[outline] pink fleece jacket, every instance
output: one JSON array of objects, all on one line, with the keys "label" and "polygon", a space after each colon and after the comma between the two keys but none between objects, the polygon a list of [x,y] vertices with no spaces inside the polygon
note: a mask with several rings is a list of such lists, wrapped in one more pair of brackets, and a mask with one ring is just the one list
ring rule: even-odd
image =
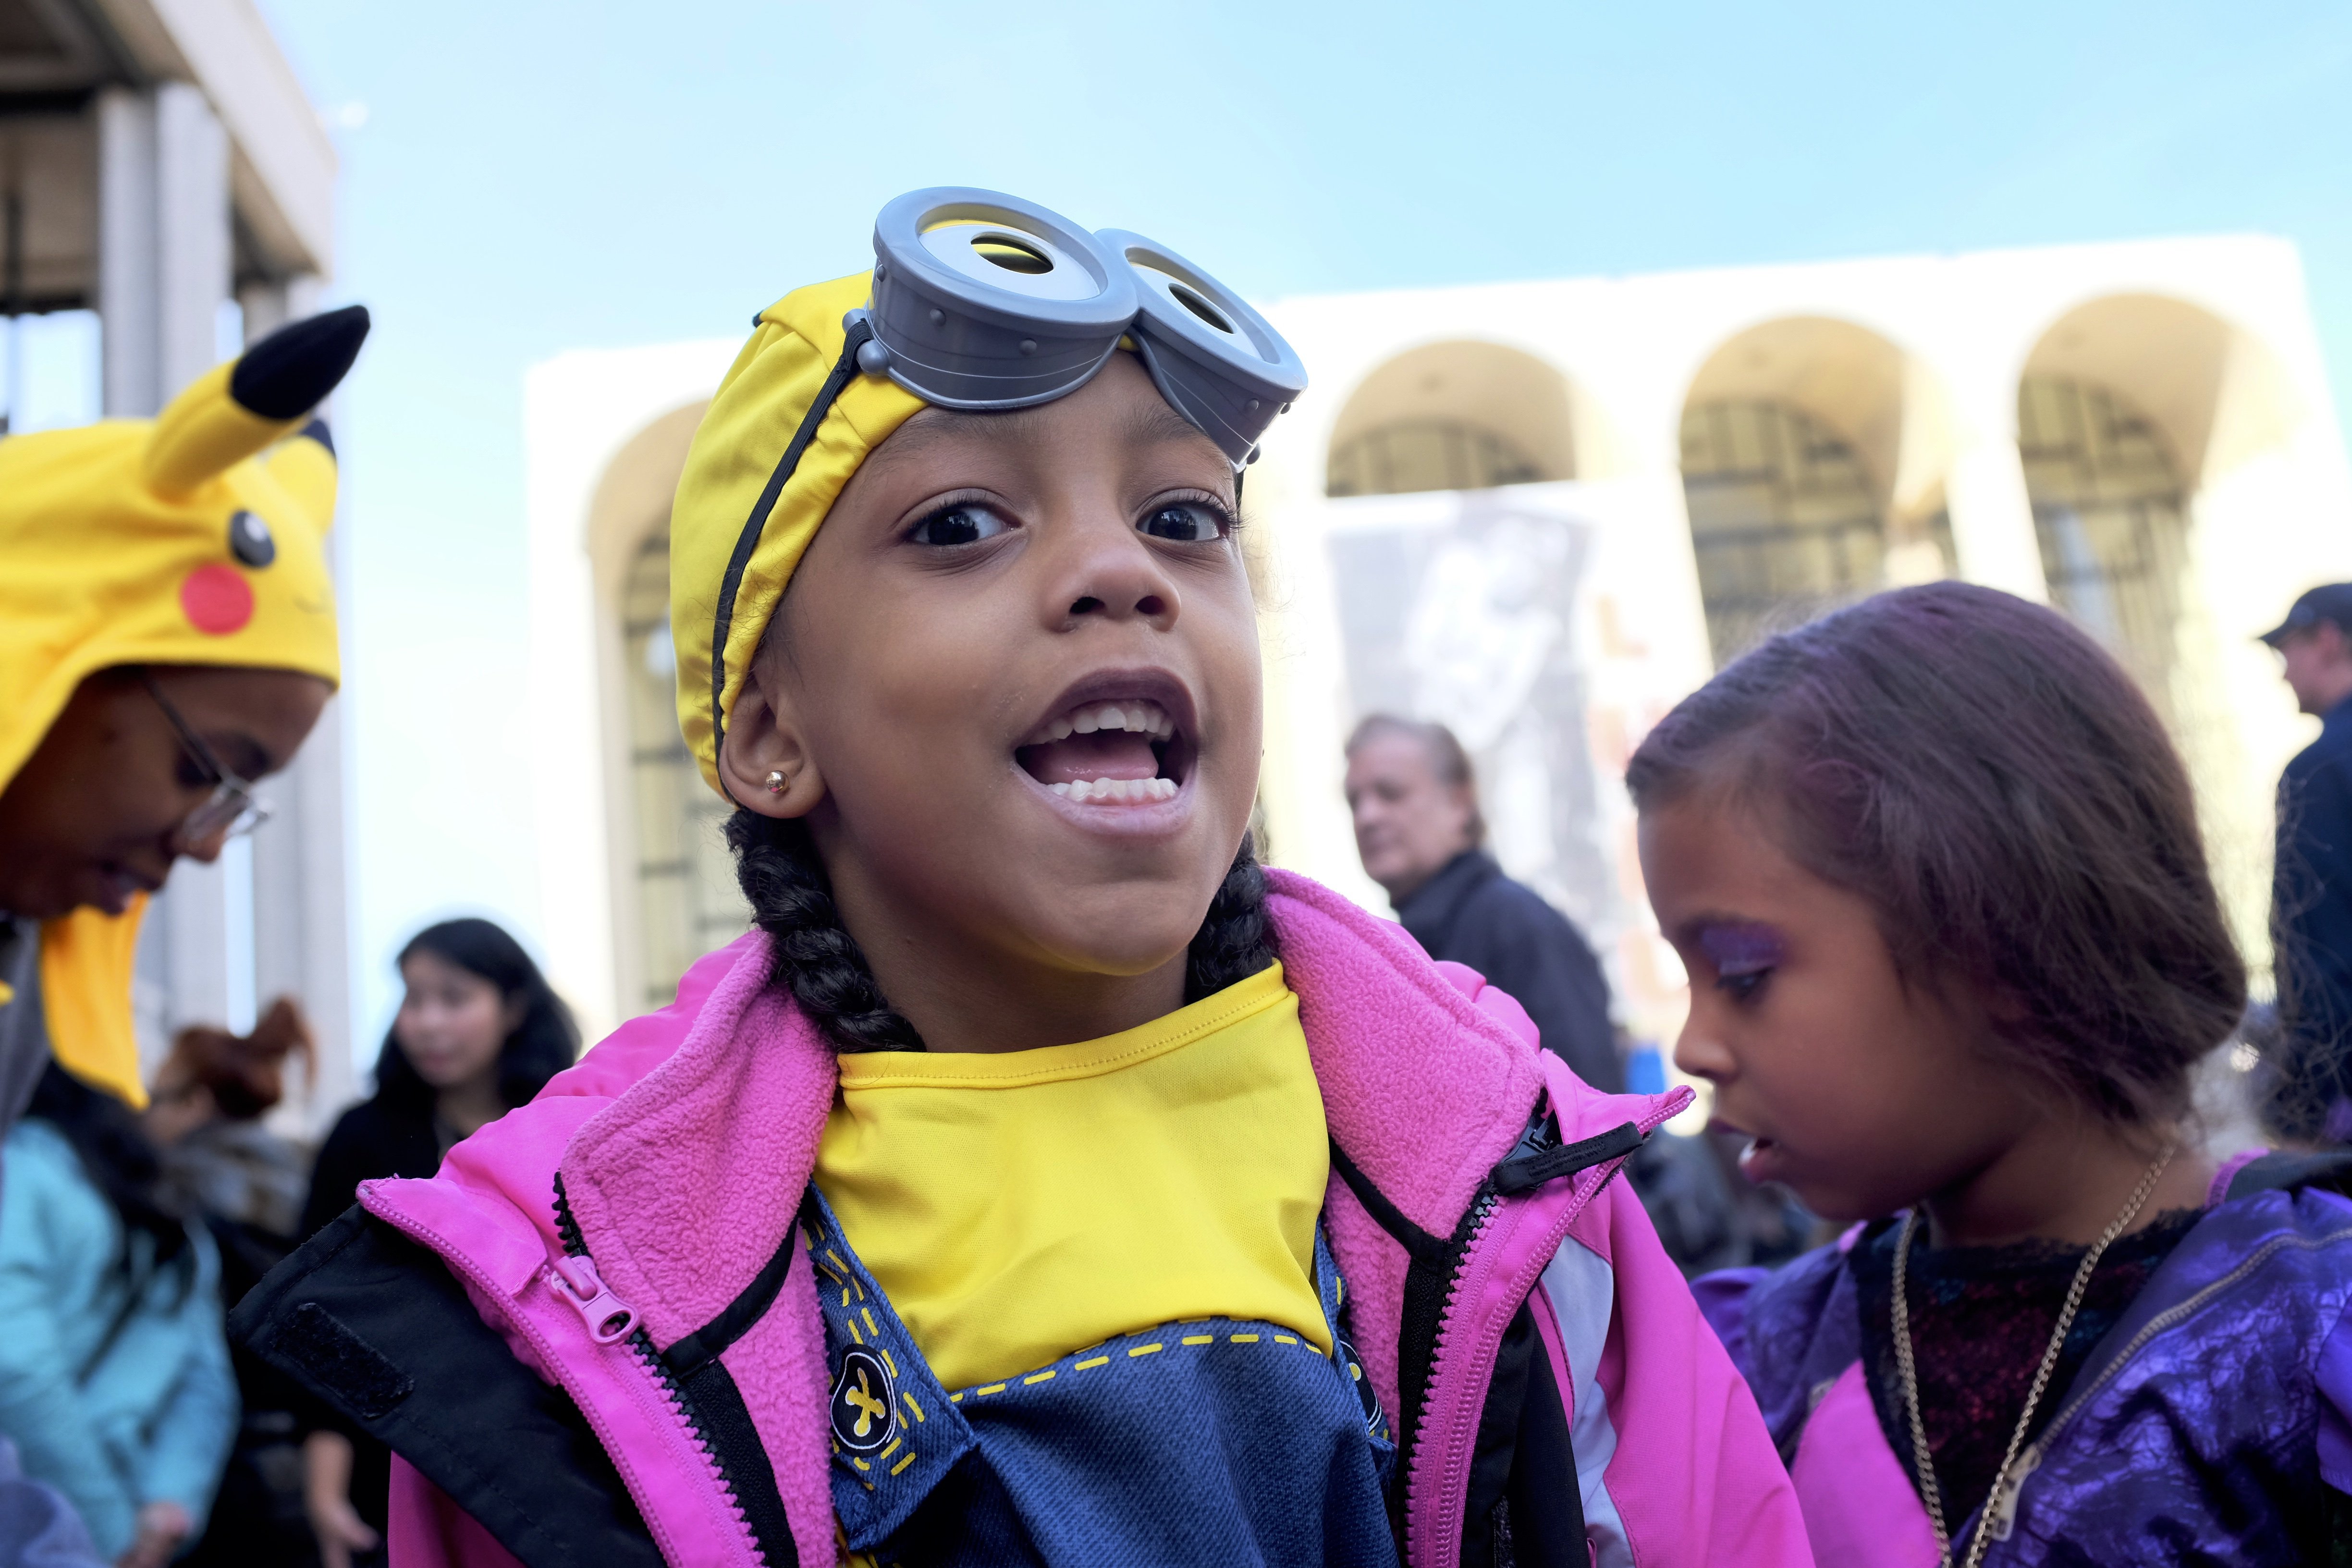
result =
[{"label": "pink fleece jacket", "polygon": [[[601,1281],[665,1347],[712,1319],[741,1292],[781,1246],[810,1175],[836,1079],[832,1050],[790,1002],[767,985],[769,939],[756,931],[696,964],[672,1006],[625,1025],[527,1105],[460,1144],[431,1180],[379,1180],[362,1188],[368,1211],[438,1252],[521,1360],[568,1391],[606,1447],[667,1562],[697,1568],[761,1561],[748,1528],[677,1407],[636,1357],[593,1338],[590,1321],[552,1266],[562,1254],[551,1195],[558,1173]],[[1571,1429],[1594,1563],[1811,1565],[1798,1506],[1755,1405],[1612,1163],[1502,1202],[1471,1249],[1441,1328],[1406,1490],[1406,1560],[1420,1566],[1457,1561],[1475,1425],[1503,1330],[1522,1301],[1531,1301]],[[1467,970],[1433,963],[1402,931],[1303,878],[1275,872],[1269,906],[1335,1139],[1379,1189],[1426,1231],[1449,1235],[1486,1175],[1511,1149],[1547,1089],[1567,1142],[1633,1122],[1648,1131],[1688,1098],[1600,1095],[1537,1047],[1524,1010]],[[765,1447],[803,1563],[838,1560],[828,1481],[825,1346],[808,1269],[793,1266],[772,1310],[722,1355]],[[1325,1207],[1333,1249],[1354,1294],[1358,1350],[1387,1408],[1398,1408],[1398,1331],[1408,1258],[1335,1175]],[[396,1461],[390,1541],[394,1568],[478,1568],[514,1560],[419,1476]]]}]

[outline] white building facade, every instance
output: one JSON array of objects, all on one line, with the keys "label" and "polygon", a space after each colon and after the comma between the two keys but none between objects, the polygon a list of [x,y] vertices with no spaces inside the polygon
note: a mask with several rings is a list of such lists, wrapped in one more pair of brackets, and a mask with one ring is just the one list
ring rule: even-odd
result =
[{"label": "white building facade", "polygon": [[[1270,858],[1385,907],[1359,868],[1339,785],[1345,733],[1374,710],[1439,719],[1455,727],[1478,763],[1498,857],[1574,917],[1601,949],[1629,1029],[1666,1039],[1680,1020],[1683,977],[1648,918],[1621,777],[1629,752],[1664,710],[1762,633],[1884,586],[1954,574],[2059,605],[2107,643],[2141,680],[2184,743],[2242,942],[2263,963],[2272,790],[2279,767],[2309,735],[2256,636],[2311,584],[2352,578],[2352,482],[2293,247],[2275,238],[2223,237],[1292,300],[1267,309],[1316,377],[1246,478],[1247,542],[1261,588],[1269,707],[1263,800]],[[677,742],[664,658],[667,501],[698,415],[738,345],[730,341],[563,357],[534,372],[527,389],[534,721],[601,737],[601,776],[540,794],[545,941],[559,984],[601,1023],[658,1005],[691,957],[743,929],[709,797]]]}]

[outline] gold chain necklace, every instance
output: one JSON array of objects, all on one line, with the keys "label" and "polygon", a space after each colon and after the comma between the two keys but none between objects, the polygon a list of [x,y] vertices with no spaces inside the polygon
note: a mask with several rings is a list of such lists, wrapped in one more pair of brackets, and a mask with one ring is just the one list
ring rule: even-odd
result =
[{"label": "gold chain necklace", "polygon": [[[2149,1196],[2179,1147],[2168,1143],[2142,1178],[2125,1206],[2085,1255],[2074,1275],[2063,1309],[1989,1494],[1988,1502],[2001,1496],[2096,1266],[2105,1251],[2129,1226]],[[1939,1568],[1952,1568],[1951,1544],[1931,1454],[1924,1429],[1907,1305],[1907,1260],[1920,1210],[1916,1205],[1905,1216],[1894,1264],[1893,1296],[1893,1335],[1920,1489],[1939,1552]],[[1985,1521],[1980,1520],[1963,1568],[1978,1568],[1990,1542]]]}]

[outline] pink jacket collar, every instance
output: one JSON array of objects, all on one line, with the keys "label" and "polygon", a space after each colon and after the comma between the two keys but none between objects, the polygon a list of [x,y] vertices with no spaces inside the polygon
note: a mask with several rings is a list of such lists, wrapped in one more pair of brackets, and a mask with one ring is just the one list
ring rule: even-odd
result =
[{"label": "pink jacket collar", "polygon": [[[756,931],[694,965],[672,1006],[625,1024],[533,1100],[457,1146],[434,1179],[369,1184],[367,1207],[465,1253],[490,1287],[515,1293],[561,1249],[554,1201],[556,1176],[604,1285],[636,1310],[656,1345],[666,1346],[710,1321],[747,1287],[785,1240],[810,1174],[836,1082],[833,1052],[813,1026],[765,983],[772,967],[770,939]],[[1460,966],[1433,964],[1404,931],[1303,877],[1273,871],[1269,907],[1336,1142],[1383,1193],[1425,1231],[1450,1233],[1485,1174],[1511,1149],[1549,1076],[1564,1140],[1580,1140],[1659,1109],[1649,1097],[1601,1096],[1562,1070],[1546,1074],[1533,1026],[1517,1004]],[[1397,1408],[1397,1339],[1407,1258],[1335,1176],[1326,1205],[1334,1247],[1354,1298],[1358,1348],[1384,1403]],[[807,1433],[766,1433],[789,1503],[804,1489],[822,1498],[821,1389],[799,1390],[787,1402],[814,1401]]]}]

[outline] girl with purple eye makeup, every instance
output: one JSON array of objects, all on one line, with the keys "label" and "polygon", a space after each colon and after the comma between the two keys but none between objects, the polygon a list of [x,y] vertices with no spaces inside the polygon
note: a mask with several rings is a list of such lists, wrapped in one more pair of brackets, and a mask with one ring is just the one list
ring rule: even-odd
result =
[{"label": "girl with purple eye makeup", "polygon": [[1696,1282],[1702,1308],[1753,1388],[1792,1479],[1822,1568],[2320,1561],[2352,1535],[2352,1245],[2351,1156],[2245,1154],[2217,1165],[2200,1147],[2189,1073],[2236,1027],[2247,985],[2207,868],[2187,773],[2149,703],[2106,653],[2056,613],[1989,589],[1948,583],[1882,595],[1761,645],[1674,710],[1630,763],[1645,880],[1663,931],[1689,970],[1691,1007],[1675,1061],[1713,1086],[1716,1124],[1751,1139],[1741,1166],[1751,1180],[1781,1182],[1846,1233],[1777,1271],[1738,1269]]}]

